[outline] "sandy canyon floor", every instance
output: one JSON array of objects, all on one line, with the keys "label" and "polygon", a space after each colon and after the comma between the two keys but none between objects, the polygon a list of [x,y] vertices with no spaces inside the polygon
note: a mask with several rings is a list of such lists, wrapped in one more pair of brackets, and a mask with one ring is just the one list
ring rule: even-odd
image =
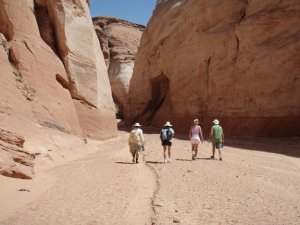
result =
[{"label": "sandy canyon floor", "polygon": [[197,161],[192,161],[189,141],[177,137],[174,141],[171,163],[163,164],[162,149],[157,132],[149,130],[145,135],[146,141],[146,149],[139,164],[132,164],[127,144],[127,134],[124,130],[119,132],[119,137],[115,139],[97,143],[98,150],[82,157],[78,156],[76,160],[68,161],[39,172],[35,180],[23,180],[0,177],[0,224],[9,225],[58,225],[62,224],[83,225],[117,224],[140,225],[147,224],[154,225],[162,225],[178,223],[187,224],[300,224],[300,140],[296,138],[282,139],[249,138],[231,139],[226,142],[223,152],[223,161],[209,159],[211,152],[211,145],[207,142],[200,145]]}]

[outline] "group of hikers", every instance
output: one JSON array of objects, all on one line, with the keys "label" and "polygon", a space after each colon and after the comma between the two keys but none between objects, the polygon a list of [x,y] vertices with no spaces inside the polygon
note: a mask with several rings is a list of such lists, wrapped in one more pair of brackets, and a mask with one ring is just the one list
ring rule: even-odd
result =
[{"label": "group of hikers", "polygon": [[[143,132],[139,123],[135,123],[130,133],[128,142],[131,154],[132,154],[132,163],[138,163],[139,157],[139,153],[144,150],[145,139],[144,138]],[[160,137],[163,148],[163,153],[164,163],[171,163],[171,154],[172,138],[174,137],[175,133],[174,129],[173,129],[171,124],[168,120],[164,125],[160,133]],[[213,124],[211,128],[210,135],[210,139],[212,143],[212,154],[210,158],[213,159],[215,158],[215,150],[218,149],[219,156],[219,160],[223,160],[222,159],[221,149],[223,148],[224,138],[224,133],[222,128],[219,123],[219,120],[216,119],[212,121]],[[192,147],[192,160],[196,160],[198,152],[198,145],[204,141],[201,127],[200,127],[198,119],[195,119],[193,124],[190,129],[189,134],[189,139],[191,143]]]}]

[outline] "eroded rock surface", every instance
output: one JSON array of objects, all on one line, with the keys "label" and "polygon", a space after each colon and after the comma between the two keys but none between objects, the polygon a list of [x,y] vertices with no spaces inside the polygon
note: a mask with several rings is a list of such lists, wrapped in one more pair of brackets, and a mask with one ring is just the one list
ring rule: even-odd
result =
[{"label": "eroded rock surface", "polygon": [[11,177],[25,179],[32,179],[34,175],[33,169],[35,156],[24,149],[23,150],[23,145],[25,141],[23,137],[22,137],[0,128],[0,174]]},{"label": "eroded rock surface", "polygon": [[[71,1],[67,0],[0,0],[0,71],[1,75],[0,92],[0,127],[8,131],[22,135],[25,140],[24,149],[29,149],[35,153],[40,153],[52,149],[58,150],[63,146],[71,146],[87,138],[106,139],[116,135],[116,121],[110,85],[103,56],[93,25],[88,6],[88,1],[84,0]],[[81,116],[87,117],[90,119],[80,118]],[[89,110],[92,106],[93,110]]]},{"label": "eroded rock surface", "polygon": [[198,117],[204,128],[204,132],[208,134],[211,121],[215,118],[220,119],[227,135],[260,135],[277,136],[300,135],[300,69],[299,65],[300,57],[300,2],[296,0],[278,1],[261,1],[255,0],[233,1],[205,0],[160,0],[148,25],[144,32],[135,62],[135,67],[129,90],[129,107],[125,109],[127,122],[131,123],[137,120],[153,125],[160,126],[167,120],[172,122],[177,130],[187,132],[192,120]]},{"label": "eroded rock surface", "polygon": [[135,56],[137,52],[144,26],[132,23],[122,20],[110,17],[94,17],[93,20],[96,32],[99,39],[104,56],[107,67],[114,100],[119,108],[119,113],[122,118],[124,107],[126,107],[129,84],[132,76]]}]

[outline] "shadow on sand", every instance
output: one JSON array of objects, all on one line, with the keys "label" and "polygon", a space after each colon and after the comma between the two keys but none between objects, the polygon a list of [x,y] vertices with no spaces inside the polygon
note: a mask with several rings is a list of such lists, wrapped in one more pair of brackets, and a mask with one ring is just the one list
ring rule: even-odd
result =
[{"label": "shadow on sand", "polygon": [[146,161],[146,163],[155,164],[165,164],[163,162],[153,161]]},{"label": "shadow on sand", "polygon": [[[209,157],[197,157],[198,160],[215,160]],[[193,161],[195,160],[187,159],[175,159],[178,161]]]},{"label": "shadow on sand", "polygon": [[215,159],[208,157],[197,157],[198,160],[215,160]]},{"label": "shadow on sand", "polygon": [[137,163],[127,162],[116,162],[114,163],[121,164],[135,164]]},{"label": "shadow on sand", "polygon": [[190,159],[175,159],[178,161],[193,161]]},{"label": "shadow on sand", "polygon": [[247,150],[260,151],[272,153],[282,154],[288,156],[300,158],[300,138],[298,137],[263,137],[242,137],[238,138],[234,137],[236,138],[228,138],[225,143],[225,149],[226,151],[226,146],[236,148],[238,148],[242,150]]}]

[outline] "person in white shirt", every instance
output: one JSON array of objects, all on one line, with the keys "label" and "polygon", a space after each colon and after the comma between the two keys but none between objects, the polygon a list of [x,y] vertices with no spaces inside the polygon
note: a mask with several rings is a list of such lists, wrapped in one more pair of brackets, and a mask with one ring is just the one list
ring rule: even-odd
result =
[{"label": "person in white shirt", "polygon": [[201,127],[197,124],[199,124],[199,120],[197,119],[194,120],[194,124],[190,129],[189,134],[189,138],[191,142],[192,146],[192,160],[196,160],[197,159],[198,147],[201,141],[203,144],[203,137]]},{"label": "person in white shirt", "polygon": [[138,123],[133,124],[133,128],[130,133],[128,141],[129,146],[133,159],[132,157],[132,162],[134,163],[138,163],[140,149],[144,147],[144,137],[142,129],[140,127],[142,126]]}]

